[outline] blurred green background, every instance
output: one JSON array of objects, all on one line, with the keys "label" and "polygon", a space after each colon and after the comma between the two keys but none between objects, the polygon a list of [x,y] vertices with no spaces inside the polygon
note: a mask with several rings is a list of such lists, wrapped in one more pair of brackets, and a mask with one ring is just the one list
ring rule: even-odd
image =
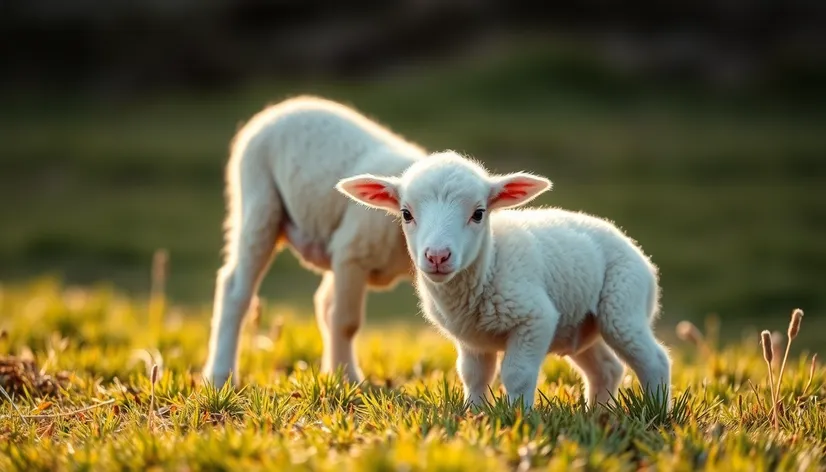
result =
[{"label": "blurred green background", "polygon": [[[254,74],[217,86],[202,87],[173,82],[138,93],[102,93],[99,88],[35,87],[22,80],[3,87],[0,111],[2,162],[0,169],[0,278],[8,282],[52,273],[71,283],[108,283],[137,294],[149,290],[152,252],[164,247],[170,253],[169,294],[174,302],[210,306],[222,240],[221,225],[224,214],[223,175],[230,139],[241,124],[264,106],[297,94],[316,94],[346,103],[431,150],[452,149],[475,156],[497,172],[527,169],[547,175],[556,186],[537,203],[590,212],[613,220],[639,242],[661,268],[664,311],[659,330],[669,339],[674,323],[687,318],[700,324],[707,313],[718,313],[725,336],[738,336],[745,328],[785,330],[789,312],[799,306],[808,317],[798,347],[815,348],[826,346],[818,331],[826,301],[826,199],[826,110],[819,80],[779,72],[771,80],[720,85],[682,77],[635,73],[616,67],[579,41],[554,40],[542,35],[512,35],[473,52],[407,63],[368,74]],[[268,301],[309,313],[318,277],[301,269],[291,255],[283,252],[271,269],[260,292]],[[404,283],[392,292],[372,295],[368,303],[368,324],[389,321],[422,324],[411,287]]]}]

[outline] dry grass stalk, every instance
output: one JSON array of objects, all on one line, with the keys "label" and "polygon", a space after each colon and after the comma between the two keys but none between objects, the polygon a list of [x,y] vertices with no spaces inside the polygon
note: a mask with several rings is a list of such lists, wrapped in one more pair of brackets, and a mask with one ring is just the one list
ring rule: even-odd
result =
[{"label": "dry grass stalk", "polygon": [[155,385],[158,379],[158,374],[159,370],[157,364],[153,364],[150,379],[150,403],[148,417],[148,426],[150,430],[152,430],[153,424],[154,411],[155,395]]},{"label": "dry grass stalk", "polygon": [[[28,419],[48,419],[60,417],[70,416],[114,403],[116,399],[110,399],[99,403],[68,412],[40,415],[20,415],[21,418]],[[0,419],[5,419],[11,416],[0,416]]]},{"label": "dry grass stalk", "polygon": [[738,410],[739,414],[740,424],[742,427],[744,415],[743,412],[744,412],[743,405],[743,398],[742,394],[738,394]]},{"label": "dry grass stalk", "polygon": [[809,377],[800,397],[798,397],[798,402],[802,401],[807,394],[811,386],[816,369],[817,352],[812,356],[809,373]]},{"label": "dry grass stalk", "polygon": [[750,387],[755,395],[757,406],[762,410],[765,415],[766,415],[770,414],[766,410],[762,402],[759,391],[757,388],[750,379],[748,379],[748,383]]},{"label": "dry grass stalk", "polygon": [[270,326],[270,330],[269,334],[270,338],[274,343],[278,341],[282,334],[284,326],[284,321],[282,317],[279,316],[272,319]]},{"label": "dry grass stalk", "polygon": [[716,350],[718,346],[720,333],[720,320],[717,313],[709,313],[705,319],[705,343],[710,350]]},{"label": "dry grass stalk", "polygon": [[702,333],[692,322],[683,320],[676,325],[676,333],[679,339],[694,345],[703,352],[707,356],[710,352],[709,348]]},{"label": "dry grass stalk", "polygon": [[26,418],[22,413],[14,402],[13,400],[6,390],[1,386],[0,387],[0,394],[1,392],[17,412],[24,424],[27,423]]},{"label": "dry grass stalk", "polygon": [[771,393],[772,397],[772,405],[771,412],[775,429],[778,426],[776,412],[776,407],[777,398],[773,374],[772,363],[774,356],[771,333],[767,330],[761,332],[761,342],[763,350],[763,356],[769,372]]},{"label": "dry grass stalk", "polygon": [[151,288],[149,305],[150,325],[153,335],[157,336],[160,332],[161,324],[162,326],[166,302],[165,290],[168,271],[168,252],[164,249],[158,249],[153,255],[151,279]]},{"label": "dry grass stalk", "polygon": [[803,315],[803,311],[798,308],[793,311],[790,323],[788,330],[788,335],[790,339],[794,339],[799,332],[802,321]]},{"label": "dry grass stalk", "polygon": [[787,333],[788,335],[786,347],[784,356],[779,373],[775,390],[777,391],[777,398],[775,398],[775,402],[779,401],[780,389],[790,349],[791,344],[799,332],[803,316],[803,311],[799,309],[795,309],[792,313],[790,322]]},{"label": "dry grass stalk", "polygon": [[[772,348],[773,352],[777,353],[782,352],[782,348],[783,336],[781,332],[774,330],[776,331],[772,331],[771,340],[772,338]],[[779,369],[781,360],[779,356],[778,356],[773,359],[772,363],[773,369]]]}]

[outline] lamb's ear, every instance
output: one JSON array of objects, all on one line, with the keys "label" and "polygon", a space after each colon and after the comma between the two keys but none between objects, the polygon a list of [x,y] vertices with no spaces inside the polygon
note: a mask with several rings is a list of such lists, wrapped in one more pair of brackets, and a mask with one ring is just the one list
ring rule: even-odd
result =
[{"label": "lamb's ear", "polygon": [[488,203],[489,210],[517,207],[525,204],[529,202],[552,187],[552,182],[546,178],[534,175],[524,172],[519,172],[503,175],[491,177],[491,190]]},{"label": "lamb's ear", "polygon": [[368,174],[363,174],[342,179],[336,184],[336,189],[348,197],[358,202],[370,207],[382,209],[394,214],[398,214],[400,210],[398,191],[399,180],[394,177],[381,177]]}]

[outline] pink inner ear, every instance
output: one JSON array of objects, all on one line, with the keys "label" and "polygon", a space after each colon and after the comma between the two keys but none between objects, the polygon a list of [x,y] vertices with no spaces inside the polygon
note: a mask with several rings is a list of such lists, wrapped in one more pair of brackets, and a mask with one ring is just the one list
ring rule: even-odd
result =
[{"label": "pink inner ear", "polygon": [[383,201],[397,203],[396,198],[388,191],[384,185],[377,183],[363,183],[355,186],[355,190],[358,192],[359,196],[370,201]]},{"label": "pink inner ear", "polygon": [[526,181],[514,181],[504,185],[501,191],[492,199],[491,203],[497,202],[503,200],[518,200],[528,195],[527,190],[535,186],[535,183]]}]

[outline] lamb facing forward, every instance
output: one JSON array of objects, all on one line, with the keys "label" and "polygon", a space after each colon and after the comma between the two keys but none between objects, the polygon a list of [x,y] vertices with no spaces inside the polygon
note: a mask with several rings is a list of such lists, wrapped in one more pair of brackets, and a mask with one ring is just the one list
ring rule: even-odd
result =
[{"label": "lamb facing forward", "polygon": [[411,274],[402,231],[389,215],[370,210],[343,197],[333,188],[341,178],[365,172],[378,172],[384,175],[397,175],[427,152],[348,107],[325,99],[305,96],[283,101],[256,114],[234,137],[226,172],[227,203],[225,263],[218,273],[208,358],[202,374],[205,380],[222,386],[233,371],[233,380],[237,383],[238,342],[241,322],[273,257],[287,243],[305,268],[324,274],[315,296],[315,312],[324,343],[321,370],[326,373],[342,366],[346,376],[355,381],[363,379],[353,349],[353,339],[362,322],[367,287],[376,290],[390,288]]},{"label": "lamb facing forward", "polygon": [[568,357],[583,377],[588,405],[607,402],[617,391],[624,370],[620,358],[634,370],[644,388],[666,393],[670,405],[670,360],[666,350],[655,337],[651,326],[658,312],[659,296],[657,269],[631,239],[609,222],[589,215],[550,208],[510,209],[527,203],[551,187],[550,180],[524,172],[491,176],[482,166],[449,150],[416,162],[400,176],[365,174],[340,180],[336,188],[360,203],[401,216],[410,256],[416,267],[416,285],[426,317],[455,342],[458,352],[457,370],[464,387],[466,400],[479,405],[495,375],[497,352],[504,351],[500,376],[511,402],[521,397],[528,408],[532,406],[541,365],[548,352]]}]

